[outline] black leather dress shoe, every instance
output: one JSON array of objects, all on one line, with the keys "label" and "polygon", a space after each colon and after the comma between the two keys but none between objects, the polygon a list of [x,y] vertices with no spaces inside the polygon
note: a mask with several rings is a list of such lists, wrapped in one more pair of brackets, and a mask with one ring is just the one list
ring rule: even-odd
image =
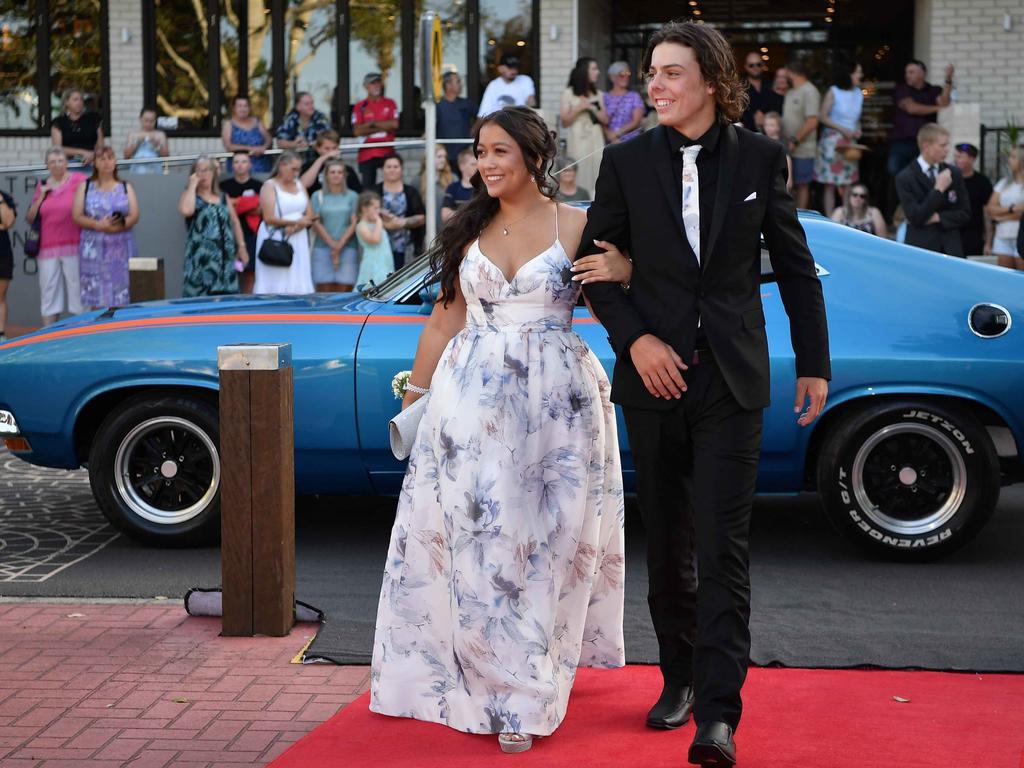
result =
[{"label": "black leather dress shoe", "polygon": [[736,752],[732,728],[724,722],[715,721],[700,724],[690,748],[688,758],[690,763],[699,765],[703,768],[731,768],[736,762]]},{"label": "black leather dress shoe", "polygon": [[669,730],[678,728],[688,722],[693,708],[694,700],[693,690],[691,686],[681,686],[673,684],[665,684],[660,697],[648,713],[646,723],[649,727]]}]

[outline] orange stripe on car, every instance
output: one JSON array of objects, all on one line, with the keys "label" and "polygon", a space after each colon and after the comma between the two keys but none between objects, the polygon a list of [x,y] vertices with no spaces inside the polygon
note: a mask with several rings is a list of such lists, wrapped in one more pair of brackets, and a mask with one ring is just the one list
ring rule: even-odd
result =
[{"label": "orange stripe on car", "polygon": [[[54,330],[11,340],[1,345],[0,349],[9,349],[44,342],[90,335],[155,328],[202,326],[235,324],[242,325],[279,324],[304,325],[360,324],[364,323],[376,325],[423,325],[428,317],[424,315],[369,315],[284,313],[280,314],[245,314],[179,316],[117,321]],[[576,325],[597,323],[593,317],[583,317],[573,320]]]},{"label": "orange stripe on car", "polygon": [[325,324],[360,324],[364,323],[405,325],[410,324],[423,324],[426,316],[375,316],[336,314],[294,314],[238,314],[209,316],[197,315],[117,321],[55,330],[12,340],[0,346],[0,350],[43,342],[88,335],[155,328],[219,325],[302,324],[312,325]]}]

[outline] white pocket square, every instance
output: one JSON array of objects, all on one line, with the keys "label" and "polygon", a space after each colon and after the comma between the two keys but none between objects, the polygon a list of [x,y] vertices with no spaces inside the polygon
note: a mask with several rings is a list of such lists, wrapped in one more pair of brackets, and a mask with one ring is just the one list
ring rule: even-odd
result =
[{"label": "white pocket square", "polygon": [[743,202],[746,202],[751,201],[756,199],[757,195],[756,191],[751,193],[745,198]]}]

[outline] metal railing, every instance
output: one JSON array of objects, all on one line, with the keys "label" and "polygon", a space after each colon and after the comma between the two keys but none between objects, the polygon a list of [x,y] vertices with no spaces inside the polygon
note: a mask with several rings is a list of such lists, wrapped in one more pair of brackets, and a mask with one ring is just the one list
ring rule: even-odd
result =
[{"label": "metal railing", "polygon": [[[200,157],[209,157],[217,159],[230,159],[234,153],[227,151],[214,152],[210,151],[176,155],[158,158],[119,158],[117,164],[119,168],[135,165],[151,165],[178,166],[190,164]],[[342,154],[353,154],[367,148],[421,149],[427,145],[425,139],[411,139],[388,142],[358,143],[340,144],[339,149]],[[6,166],[0,166],[0,176],[11,173],[42,173],[48,171],[45,163]],[[473,138],[463,138],[461,139],[437,139],[436,144],[472,144]],[[275,148],[266,150],[265,157],[278,155],[285,150]],[[83,168],[83,163],[75,162],[68,165],[70,170]]]}]

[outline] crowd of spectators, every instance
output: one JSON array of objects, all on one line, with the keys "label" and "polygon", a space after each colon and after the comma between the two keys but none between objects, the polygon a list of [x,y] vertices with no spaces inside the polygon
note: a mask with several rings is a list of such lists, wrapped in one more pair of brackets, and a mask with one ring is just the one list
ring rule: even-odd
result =
[{"label": "crowd of spectators", "polygon": [[[404,161],[392,148],[400,116],[397,104],[385,96],[382,75],[371,72],[362,80],[367,95],[352,106],[352,133],[361,139],[355,169],[341,160],[341,138],[307,92],[300,92],[278,129],[272,135],[242,93],[234,98],[220,134],[224,148],[232,153],[222,178],[219,161],[206,155],[196,159],[177,207],[187,227],[183,296],[275,292],[345,291],[370,280],[378,281],[425,249],[426,162],[415,186],[406,181]],[[783,144],[789,167],[788,183],[800,208],[812,205],[811,183],[818,185],[820,209],[838,223],[882,237],[890,236],[950,255],[994,255],[1001,266],[1024,270],[1018,247],[1024,203],[1024,170],[1019,148],[1013,146],[1003,160],[1004,174],[995,184],[975,168],[979,152],[974,144],[960,143],[950,164],[950,135],[935,116],[951,103],[954,68],[948,65],[942,85],[930,84],[924,62],[910,60],[894,93],[886,165],[899,201],[890,224],[859,175],[862,153],[863,67],[840,59],[824,92],[811,81],[804,61],[795,60],[769,74],[763,54],[751,50],[742,61],[749,102],[740,122]],[[72,87],[64,93],[45,157],[48,174],[37,186],[24,217],[38,235],[37,267],[43,324],[53,323],[61,313],[128,303],[128,261],[137,251],[132,230],[141,215],[133,186],[118,175],[116,154],[105,142],[100,115],[87,109],[82,91]],[[605,145],[628,141],[657,123],[653,111],[626,61],[614,61],[603,74],[595,58],[577,59],[560,100],[558,123],[563,149],[554,167],[560,201],[591,200]],[[458,72],[445,72],[436,113],[438,139],[469,138],[479,119],[507,105],[536,106],[535,82],[521,71],[518,55],[508,52],[499,59],[496,77],[486,85],[479,106],[462,95],[463,84]],[[440,144],[433,159],[438,230],[474,193],[476,159],[469,143]],[[167,135],[157,127],[157,109],[147,106],[140,111],[138,129],[127,134],[123,159],[157,161],[170,155]],[[6,295],[14,270],[9,231],[15,219],[14,200],[7,194],[0,196],[0,340],[6,326]],[[277,239],[291,244],[290,264],[265,263],[258,257],[264,242]],[[161,162],[128,163],[129,173],[162,172]],[[275,145],[284,151],[275,160],[267,152]]]}]

